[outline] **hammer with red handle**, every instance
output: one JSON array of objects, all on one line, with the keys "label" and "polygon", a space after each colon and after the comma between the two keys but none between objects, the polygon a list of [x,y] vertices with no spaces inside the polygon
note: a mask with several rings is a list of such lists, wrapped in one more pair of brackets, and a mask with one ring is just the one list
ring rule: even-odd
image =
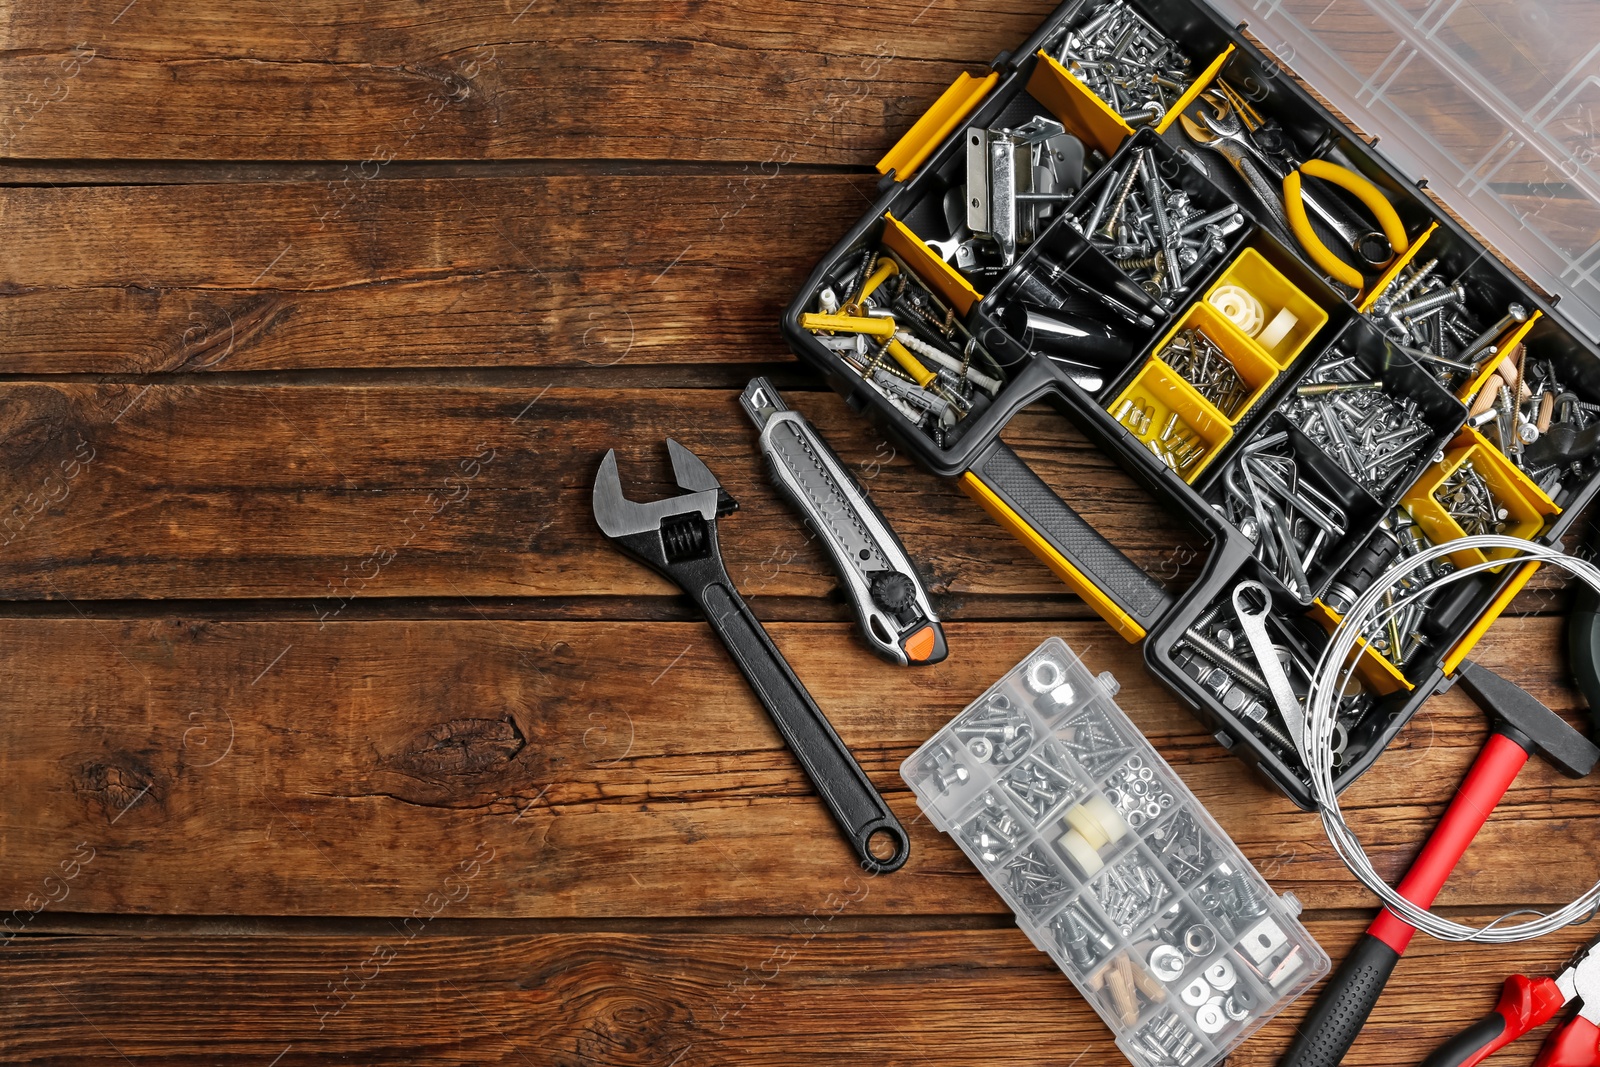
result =
[{"label": "hammer with red handle", "polygon": [[[1431,905],[1450,874],[1530,756],[1537,753],[1565,775],[1576,778],[1588,775],[1600,757],[1600,749],[1525,690],[1483,667],[1466,660],[1457,679],[1488,714],[1494,729],[1435,830],[1396,889],[1401,896],[1425,909]],[[1416,929],[1386,908],[1381,912],[1328,981],[1282,1062],[1280,1067],[1336,1067],[1358,1035]]]}]

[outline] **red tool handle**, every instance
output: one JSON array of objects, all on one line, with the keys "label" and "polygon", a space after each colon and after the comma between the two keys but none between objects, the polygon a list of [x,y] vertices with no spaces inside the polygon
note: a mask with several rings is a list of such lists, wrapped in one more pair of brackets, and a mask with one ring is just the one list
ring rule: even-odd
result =
[{"label": "red tool handle", "polygon": [[1436,1049],[1423,1063],[1423,1067],[1473,1067],[1491,1054],[1547,1021],[1560,1011],[1566,1000],[1554,980],[1547,978],[1531,979],[1522,975],[1513,975],[1506,980],[1501,997],[1494,1011]]},{"label": "red tool handle", "polygon": [[[1510,737],[1498,732],[1491,735],[1436,828],[1396,889],[1401,896],[1425,909],[1432,904],[1450,874],[1529,758],[1530,753]],[[1398,953],[1404,953],[1416,929],[1385,908],[1368,928],[1368,933],[1386,943]]]},{"label": "red tool handle", "polygon": [[1534,1067],[1595,1067],[1600,1064],[1600,1027],[1581,1016],[1576,1016],[1556,1030],[1545,1043],[1534,1063]]},{"label": "red tool handle", "polygon": [[[1329,980],[1281,1063],[1281,1067],[1336,1067],[1359,1034],[1400,957],[1416,930],[1385,908]],[[1497,732],[1490,737],[1427,843],[1397,888],[1400,895],[1424,908],[1431,905],[1450,873],[1528,759],[1530,752],[1506,735]]]}]

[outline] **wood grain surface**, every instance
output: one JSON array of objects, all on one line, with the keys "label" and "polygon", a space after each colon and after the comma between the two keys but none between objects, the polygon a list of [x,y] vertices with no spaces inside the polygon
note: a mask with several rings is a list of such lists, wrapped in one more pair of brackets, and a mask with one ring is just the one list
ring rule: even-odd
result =
[{"label": "wood grain surface", "polygon": [[[918,745],[1042,639],[1056,633],[1124,686],[1118,700],[1276,889],[1297,895],[1308,927],[1337,959],[1372,915],[1372,898],[1333,857],[1319,824],[1252,777],[1145,670],[1139,656],[951,485],[922,472],[787,355],[776,321],[816,260],[876,197],[875,161],[955,77],[1019,43],[1053,5],[580,2],[69,0],[0,12],[0,597],[0,1063],[470,1064],[1119,1063],[1109,1032],[947,837],[921,818],[897,768]],[[630,495],[671,492],[661,440],[671,435],[699,453],[743,506],[721,526],[729,572],[912,835],[912,862],[892,877],[862,876],[791,754],[687,598],[603,541],[588,503],[598,458],[615,446]],[[736,394],[753,373],[770,374],[866,484],[929,578],[953,656],[925,671],[887,668],[861,644],[826,558],[770,487]],[[1446,889],[1441,906],[1465,922],[1565,902],[1596,877],[1595,789],[1536,764],[1525,771]],[[1492,1004],[1504,974],[1548,972],[1588,934],[1577,928],[1526,946],[1463,948],[1418,940],[1349,1064],[1407,1064]],[[1449,799],[1486,733],[1481,711],[1455,691],[1436,696],[1344,803],[1379,869],[1397,876]],[[1177,587],[1193,577],[1205,548],[1060,418],[1038,409],[1016,419],[1006,440],[1144,569]],[[1575,721],[1584,711],[1563,660],[1561,579],[1543,575],[1493,630],[1477,656]],[[1233,1064],[1273,1063],[1310,1003],[1303,999],[1242,1047]],[[1529,1063],[1535,1039],[1495,1059]]]}]

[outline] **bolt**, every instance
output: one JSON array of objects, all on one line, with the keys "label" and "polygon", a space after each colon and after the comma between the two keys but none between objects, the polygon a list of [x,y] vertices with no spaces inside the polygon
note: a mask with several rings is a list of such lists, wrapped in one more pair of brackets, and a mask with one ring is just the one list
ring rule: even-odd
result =
[{"label": "bolt", "polygon": [[1184,639],[1200,653],[1231,673],[1240,682],[1264,695],[1271,694],[1263,676],[1257,669],[1213,641],[1198,629],[1190,628],[1183,635]]},{"label": "bolt", "polygon": [[1490,346],[1492,342],[1512,326],[1526,321],[1529,316],[1528,308],[1519,303],[1511,303],[1508,307],[1507,314],[1499,321],[1481,333],[1459,352],[1460,359],[1467,360]]},{"label": "bolt", "polygon": [[1465,290],[1461,284],[1457,283],[1426,295],[1395,306],[1391,310],[1391,314],[1399,316],[1403,319],[1416,319],[1436,308],[1441,308],[1451,305],[1461,306],[1465,300]]}]

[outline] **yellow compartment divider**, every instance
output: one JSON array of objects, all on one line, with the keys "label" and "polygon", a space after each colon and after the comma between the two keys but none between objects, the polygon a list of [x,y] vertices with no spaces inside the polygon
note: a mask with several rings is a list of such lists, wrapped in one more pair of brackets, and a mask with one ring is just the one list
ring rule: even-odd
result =
[{"label": "yellow compartment divider", "polygon": [[1476,394],[1499,365],[1503,356],[1524,338],[1542,316],[1542,312],[1536,309],[1531,316],[1503,338],[1496,356],[1487,362],[1464,388],[1457,394],[1463,403],[1470,403],[1470,398]]},{"label": "yellow compartment divider", "polygon": [[1481,431],[1464,426],[1451,445],[1470,443],[1476,444],[1490,454],[1489,461],[1532,505],[1545,515],[1558,515],[1563,510],[1519,468],[1507,459]]},{"label": "yellow compartment divider", "polygon": [[999,81],[999,72],[992,72],[979,80],[964,71],[875,166],[880,175],[894,171],[896,181],[904,181],[912,175],[954,128],[970,114]]},{"label": "yellow compartment divider", "polygon": [[[1352,654],[1359,657],[1355,665],[1356,676],[1371,690],[1381,696],[1386,696],[1401,689],[1414,690],[1415,686],[1406,678],[1401,670],[1386,657],[1368,645],[1365,639],[1359,636],[1356,639],[1356,651]],[[1319,598],[1313,601],[1313,617],[1330,635],[1343,617]]]},{"label": "yellow compartment divider", "polygon": [[1126,122],[1079,79],[1073,75],[1054,58],[1041,50],[1038,61],[1026,87],[1029,94],[1042,103],[1065,125],[1069,132],[1086,139],[1110,157],[1124,140],[1135,132]]},{"label": "yellow compartment divider", "polygon": [[1524,565],[1488,607],[1467,633],[1456,644],[1442,664],[1445,675],[1453,674],[1483,635],[1526,585],[1540,565],[1539,561],[1530,561]]},{"label": "yellow compartment divider", "polygon": [[958,480],[959,487],[1023,544],[1127,641],[1134,644],[1147,636],[1144,628],[1125,612],[1092,581],[1056,550],[1032,527],[995,494],[971,471],[963,473]]},{"label": "yellow compartment divider", "polygon": [[962,315],[966,315],[982,297],[965,278],[940,257],[921,239],[902,222],[890,214],[886,214],[882,240],[883,245],[901,258],[908,267],[936,291]]},{"label": "yellow compartment divider", "polygon": [[[1467,536],[1458,523],[1450,517],[1435,495],[1446,479],[1468,460],[1484,478],[1494,499],[1508,511],[1506,534],[1514,537],[1531,538],[1543,528],[1548,518],[1559,514],[1561,510],[1491,444],[1477,432],[1468,428],[1454,442],[1441,463],[1433,464],[1403,497],[1402,503],[1436,546]],[[1450,554],[1450,559],[1459,567],[1466,567],[1508,554],[1502,549],[1486,555],[1479,549],[1464,548]]]},{"label": "yellow compartment divider", "polygon": [[[1228,420],[1188,382],[1162,360],[1152,357],[1107,409],[1141,443],[1161,460],[1162,432],[1173,415],[1190,430],[1205,450],[1191,466],[1174,471],[1185,481],[1192,483],[1218,454],[1234,434]],[[1148,416],[1138,430],[1118,414],[1125,402]]]},{"label": "yellow compartment divider", "polygon": [[1236,49],[1235,45],[1229,44],[1225,50],[1215,59],[1208,66],[1183,93],[1158,123],[1155,128],[1158,133],[1164,133],[1213,81]]},{"label": "yellow compartment divider", "polygon": [[1434,222],[1415,240],[1411,242],[1407,250],[1396,258],[1394,262],[1380,275],[1371,288],[1362,294],[1357,306],[1359,311],[1366,313],[1376,301],[1380,292],[1409,264],[1416,259],[1428,240],[1438,228],[1438,223]]},{"label": "yellow compartment divider", "polygon": [[[1292,283],[1254,248],[1246,248],[1205,293],[1203,300],[1208,302],[1213,292],[1224,285],[1236,285],[1252,293],[1263,303],[1267,323],[1282,309],[1287,308],[1299,319],[1287,336],[1270,352],[1262,348],[1254,338],[1246,338],[1249,344],[1281,369],[1286,369],[1305,348],[1329,320],[1329,313]],[[1234,328],[1237,336],[1247,336]]]},{"label": "yellow compartment divider", "polygon": [[1261,397],[1278,375],[1278,368],[1267,355],[1218,311],[1203,301],[1197,301],[1154,347],[1155,356],[1168,366],[1172,365],[1163,356],[1175,335],[1186,329],[1195,329],[1214,341],[1251,391],[1234,416],[1216,409],[1229,425],[1237,425]]}]

